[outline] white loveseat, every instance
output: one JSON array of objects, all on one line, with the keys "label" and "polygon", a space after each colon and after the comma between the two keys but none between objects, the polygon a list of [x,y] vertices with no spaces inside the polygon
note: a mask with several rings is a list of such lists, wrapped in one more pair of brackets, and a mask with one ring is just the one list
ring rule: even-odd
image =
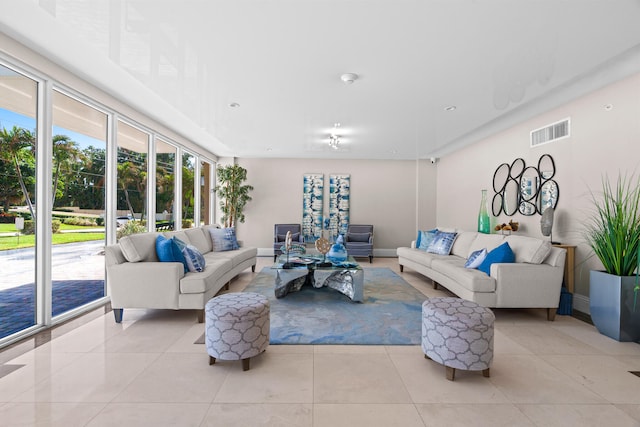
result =
[{"label": "white loveseat", "polygon": [[[216,251],[209,230],[212,226],[205,226],[186,230],[162,233],[143,233],[126,236],[120,239],[118,244],[106,246],[107,283],[116,322],[121,322],[124,308],[179,309],[198,309],[198,322],[203,323],[205,304],[213,297],[233,278],[246,269],[250,267],[255,271],[257,248],[241,248],[236,250],[224,251]],[[160,262],[156,253],[156,238],[160,234],[168,238],[175,236],[186,244],[195,246],[205,259],[205,269],[201,272],[186,272],[182,262]]]},{"label": "white loveseat", "polygon": [[[498,308],[547,308],[547,320],[554,320],[560,297],[564,271],[566,250],[554,247],[548,241],[526,236],[487,234],[467,231],[455,230],[458,234],[451,249],[450,255],[437,255],[415,247],[415,241],[408,247],[399,247],[397,252],[401,273],[406,266],[432,279],[434,286],[441,285],[461,298],[475,302],[485,307]],[[476,269],[465,268],[464,264],[471,253],[484,248],[490,251],[507,241],[515,255],[515,263],[505,263],[491,264],[490,275]]]}]

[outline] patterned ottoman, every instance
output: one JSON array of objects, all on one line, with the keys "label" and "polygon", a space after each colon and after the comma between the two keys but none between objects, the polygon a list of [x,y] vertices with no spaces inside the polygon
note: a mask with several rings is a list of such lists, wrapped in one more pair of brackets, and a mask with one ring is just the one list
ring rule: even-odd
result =
[{"label": "patterned ottoman", "polygon": [[493,344],[494,332],[493,327],[495,316],[491,310],[481,306],[474,302],[452,297],[432,298],[425,301],[422,306],[422,347],[425,357],[435,361],[446,366],[446,378],[453,381],[455,376],[455,369],[472,370],[482,370],[485,377],[489,377],[489,367],[493,359]]},{"label": "patterned ottoman", "polygon": [[270,330],[270,308],[268,299],[264,296],[256,293],[245,292],[223,294],[208,301],[205,307],[205,340],[207,351],[210,357],[209,364],[214,364],[216,359],[225,360],[242,360],[243,371],[247,371],[250,367],[250,358],[264,352],[269,344]]}]

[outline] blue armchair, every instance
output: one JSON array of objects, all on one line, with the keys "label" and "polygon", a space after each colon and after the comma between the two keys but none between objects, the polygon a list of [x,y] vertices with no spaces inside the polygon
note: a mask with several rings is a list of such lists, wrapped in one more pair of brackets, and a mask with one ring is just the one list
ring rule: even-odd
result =
[{"label": "blue armchair", "polygon": [[273,245],[274,253],[274,262],[276,261],[278,256],[282,254],[281,247],[284,245],[287,232],[290,231],[292,236],[292,243],[297,244],[304,245],[304,239],[301,232],[301,224],[275,224],[274,229],[274,241]]},{"label": "blue armchair", "polygon": [[344,244],[348,254],[354,257],[368,257],[371,264],[372,263],[373,255],[373,225],[349,225],[346,233],[344,237]]}]

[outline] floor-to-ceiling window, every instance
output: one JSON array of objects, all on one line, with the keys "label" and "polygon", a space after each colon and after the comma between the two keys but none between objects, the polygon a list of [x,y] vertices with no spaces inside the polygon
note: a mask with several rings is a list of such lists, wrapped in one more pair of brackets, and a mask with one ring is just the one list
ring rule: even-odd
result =
[{"label": "floor-to-ceiling window", "polygon": [[211,223],[212,217],[212,199],[211,195],[212,185],[211,178],[213,169],[211,163],[200,159],[200,183],[201,187],[200,196],[200,221],[202,225],[207,225]]},{"label": "floor-to-ceiling window", "polygon": [[156,210],[156,228],[160,230],[169,230],[175,228],[175,210],[174,205],[175,195],[176,163],[176,156],[177,148],[161,139],[156,137]]},{"label": "floor-to-ceiling window", "polygon": [[116,224],[119,229],[119,236],[145,230],[148,215],[147,192],[148,171],[147,166],[150,134],[122,121],[118,121],[117,130],[117,215]]},{"label": "floor-to-ceiling window", "polygon": [[105,296],[105,262],[103,252],[105,241],[105,188],[107,133],[108,118],[106,113],[67,94],[54,89],[52,99],[52,190],[50,194],[52,205],[52,220],[57,231],[53,235],[51,272],[52,282],[52,316],[57,316]]},{"label": "floor-to-ceiling window", "polygon": [[36,293],[38,288],[35,283],[35,255],[36,183],[36,126],[38,91],[38,82],[0,64],[0,339],[27,328],[36,324]]},{"label": "floor-to-ceiling window", "polygon": [[182,224],[183,228],[191,228],[194,224],[194,194],[196,157],[192,154],[184,152],[182,156]]}]

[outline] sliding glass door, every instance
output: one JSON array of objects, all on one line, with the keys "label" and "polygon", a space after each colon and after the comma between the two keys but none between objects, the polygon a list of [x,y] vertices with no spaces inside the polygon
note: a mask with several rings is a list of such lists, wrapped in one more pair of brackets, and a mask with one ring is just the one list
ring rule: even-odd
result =
[{"label": "sliding glass door", "polygon": [[36,324],[36,307],[35,260],[36,249],[35,245],[36,163],[35,158],[36,148],[36,127],[38,86],[37,82],[6,67],[0,65],[0,272],[0,339],[16,332],[30,327]]}]

